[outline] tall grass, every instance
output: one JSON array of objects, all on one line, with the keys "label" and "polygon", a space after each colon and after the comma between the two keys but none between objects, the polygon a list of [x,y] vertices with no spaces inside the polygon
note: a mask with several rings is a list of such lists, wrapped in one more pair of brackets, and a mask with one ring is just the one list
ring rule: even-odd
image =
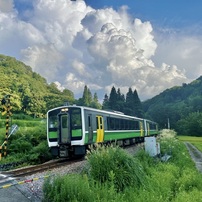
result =
[{"label": "tall grass", "polygon": [[87,155],[87,159],[88,163],[87,170],[88,177],[99,182],[105,182],[109,181],[113,182],[114,186],[117,191],[123,191],[125,187],[133,185],[134,187],[144,186],[145,174],[143,171],[143,168],[140,162],[138,161],[125,151],[124,150],[117,147],[109,146],[108,147],[102,146],[98,146],[95,150],[91,150],[91,152]]},{"label": "tall grass", "polygon": [[44,185],[44,201],[91,201],[95,202],[100,201],[135,202],[184,202],[201,201],[202,191],[202,174],[197,171],[193,162],[190,158],[187,150],[184,144],[171,135],[170,137],[167,136],[161,137],[160,142],[162,150],[162,155],[170,153],[171,157],[167,162],[163,162],[158,158],[152,158],[143,150],[134,155],[130,155],[120,148],[111,146],[107,147],[100,146],[88,153],[87,158],[87,165],[82,173],[60,177],[55,177],[54,179],[47,181]]}]

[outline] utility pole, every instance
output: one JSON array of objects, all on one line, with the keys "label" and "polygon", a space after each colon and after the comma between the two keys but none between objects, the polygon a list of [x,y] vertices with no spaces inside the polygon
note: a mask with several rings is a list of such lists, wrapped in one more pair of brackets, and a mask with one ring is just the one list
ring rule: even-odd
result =
[{"label": "utility pole", "polygon": [[170,122],[168,117],[168,129],[170,129]]}]

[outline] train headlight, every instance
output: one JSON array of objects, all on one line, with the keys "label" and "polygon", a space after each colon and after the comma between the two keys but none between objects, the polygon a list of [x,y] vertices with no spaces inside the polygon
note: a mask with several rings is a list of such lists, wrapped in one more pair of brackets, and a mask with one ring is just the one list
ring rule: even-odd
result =
[{"label": "train headlight", "polygon": [[68,110],[68,108],[63,108],[62,107],[61,112],[67,112]]}]

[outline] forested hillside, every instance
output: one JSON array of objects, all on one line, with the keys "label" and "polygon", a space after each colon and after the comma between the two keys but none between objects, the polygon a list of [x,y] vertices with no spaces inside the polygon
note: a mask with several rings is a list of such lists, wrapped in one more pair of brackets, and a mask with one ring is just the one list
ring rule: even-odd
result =
[{"label": "forested hillside", "polygon": [[190,135],[200,135],[198,131],[202,131],[202,76],[197,79],[189,84],[184,84],[181,86],[176,86],[170,89],[165,90],[165,91],[149,100],[145,101],[143,104],[143,108],[145,112],[146,117],[150,118],[154,120],[159,123],[160,127],[164,128],[169,126],[170,122],[170,127],[175,129],[179,133]]},{"label": "forested hillside", "polygon": [[18,61],[14,58],[2,55],[0,55],[0,78],[1,82],[0,89],[0,100],[6,95],[11,95],[12,110],[16,113],[24,113],[35,116],[41,116],[45,114],[48,109],[61,105],[65,102],[70,102],[70,103],[74,101],[74,94],[69,90],[65,89],[63,92],[59,91],[54,83],[48,84],[46,80],[38,74],[32,71],[31,67],[27,66],[23,62]]}]

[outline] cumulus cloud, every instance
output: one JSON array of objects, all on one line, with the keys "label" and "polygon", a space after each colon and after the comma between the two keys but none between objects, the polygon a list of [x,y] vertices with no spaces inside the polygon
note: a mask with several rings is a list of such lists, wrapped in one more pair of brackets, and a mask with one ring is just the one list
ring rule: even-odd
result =
[{"label": "cumulus cloud", "polygon": [[0,0],[0,11],[5,12],[11,12],[13,9],[13,0]]},{"label": "cumulus cloud", "polygon": [[[136,88],[141,99],[147,99],[174,85],[178,85],[187,81],[186,72],[178,67],[176,62],[171,64],[165,60],[165,63],[161,64],[164,61],[153,60],[157,52],[160,56],[160,51],[163,47],[161,42],[160,48],[154,37],[153,28],[150,22],[143,22],[128,15],[126,7],[123,7],[118,11],[108,8],[96,10],[86,5],[83,0],[78,1],[62,0],[34,0],[32,13],[27,20],[22,20],[17,12],[12,6],[14,2],[10,1],[0,0],[0,8],[3,2],[7,2],[7,9],[0,9],[0,51],[3,54],[14,56],[32,67],[34,71],[38,72],[50,82],[56,82],[58,88],[63,89],[64,87],[73,91],[75,95],[81,97],[85,84],[93,91],[99,91],[101,96],[110,91],[112,86],[120,88],[123,93],[127,92],[129,87]],[[184,52],[183,57],[188,58],[189,54],[197,51],[198,47],[196,42],[196,49],[188,49]],[[12,12],[7,11],[12,8]],[[155,61],[158,65],[156,67]]]}]

